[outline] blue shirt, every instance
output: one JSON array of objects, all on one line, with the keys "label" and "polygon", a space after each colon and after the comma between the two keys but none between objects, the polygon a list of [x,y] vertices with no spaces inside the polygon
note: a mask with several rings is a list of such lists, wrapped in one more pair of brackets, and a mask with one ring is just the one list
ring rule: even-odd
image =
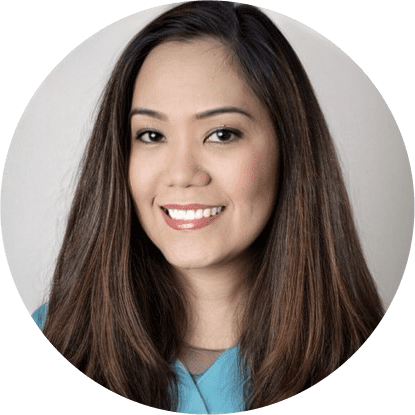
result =
[{"label": "blue shirt", "polygon": [[[220,414],[244,411],[243,389],[242,384],[243,380],[246,376],[240,372],[239,347],[235,346],[222,353],[216,361],[201,375],[193,378],[180,361],[176,361],[174,367],[178,377],[178,387],[179,401],[178,412],[197,414]],[[48,307],[45,303],[31,315],[39,327],[42,331],[45,324]]]}]

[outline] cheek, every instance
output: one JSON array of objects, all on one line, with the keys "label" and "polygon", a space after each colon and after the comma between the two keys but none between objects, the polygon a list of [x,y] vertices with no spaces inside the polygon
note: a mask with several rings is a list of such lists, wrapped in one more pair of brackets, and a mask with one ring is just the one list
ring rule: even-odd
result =
[{"label": "cheek", "polygon": [[129,183],[130,189],[136,208],[139,207],[148,200],[151,196],[151,189],[154,188],[151,184],[155,182],[154,176],[155,172],[151,170],[150,166],[146,165],[145,161],[137,157],[132,156],[130,160],[129,171]]},{"label": "cheek", "polygon": [[251,207],[256,208],[268,207],[273,201],[276,193],[277,171],[278,164],[276,155],[274,151],[264,151],[253,153],[238,165],[238,173],[236,176],[235,190],[237,188],[241,199],[255,205]]}]

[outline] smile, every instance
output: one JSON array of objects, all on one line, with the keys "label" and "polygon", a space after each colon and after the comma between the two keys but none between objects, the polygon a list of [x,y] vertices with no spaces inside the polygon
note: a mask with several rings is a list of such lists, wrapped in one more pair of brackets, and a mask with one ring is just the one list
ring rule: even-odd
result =
[{"label": "smile", "polygon": [[200,207],[197,209],[183,209],[185,206],[179,209],[180,205],[169,205],[161,207],[161,210],[165,221],[170,228],[177,230],[196,230],[201,229],[215,222],[221,215],[225,208],[224,206],[210,206],[210,207],[199,205],[192,205],[192,207]]}]

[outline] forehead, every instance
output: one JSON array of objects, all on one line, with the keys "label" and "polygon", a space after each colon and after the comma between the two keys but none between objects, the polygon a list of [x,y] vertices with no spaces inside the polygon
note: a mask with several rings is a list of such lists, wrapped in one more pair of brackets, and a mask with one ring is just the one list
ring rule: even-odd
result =
[{"label": "forehead", "polygon": [[259,101],[233,64],[231,54],[219,41],[212,39],[197,39],[189,42],[170,41],[162,44],[153,49],[145,60],[136,79],[133,98],[133,106],[157,106],[160,110],[165,106],[188,107],[189,110],[198,111],[210,106],[223,105],[235,105],[246,106],[254,103],[260,105]]},{"label": "forehead", "polygon": [[220,67],[228,67],[230,63],[230,59],[231,55],[228,49],[220,42],[213,38],[203,37],[190,40],[175,40],[167,41],[159,45],[152,50],[144,61],[143,68],[150,65],[160,65],[167,64],[180,66],[184,63],[190,66],[196,65],[202,60],[208,61],[212,59]]}]

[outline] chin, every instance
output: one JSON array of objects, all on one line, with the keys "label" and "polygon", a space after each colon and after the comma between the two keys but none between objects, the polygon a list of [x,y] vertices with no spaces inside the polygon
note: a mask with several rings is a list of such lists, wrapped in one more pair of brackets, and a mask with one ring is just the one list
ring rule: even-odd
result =
[{"label": "chin", "polygon": [[208,268],[213,266],[219,263],[223,260],[222,256],[211,254],[209,255],[206,251],[200,252],[196,252],[195,250],[187,249],[183,249],[179,251],[164,251],[163,254],[170,265],[178,269],[199,269]]},{"label": "chin", "polygon": [[180,269],[201,269],[206,268],[212,265],[212,262],[207,260],[206,258],[196,258],[194,257],[190,258],[187,256],[172,256],[168,255],[170,256],[165,256],[166,260],[175,268]]}]

